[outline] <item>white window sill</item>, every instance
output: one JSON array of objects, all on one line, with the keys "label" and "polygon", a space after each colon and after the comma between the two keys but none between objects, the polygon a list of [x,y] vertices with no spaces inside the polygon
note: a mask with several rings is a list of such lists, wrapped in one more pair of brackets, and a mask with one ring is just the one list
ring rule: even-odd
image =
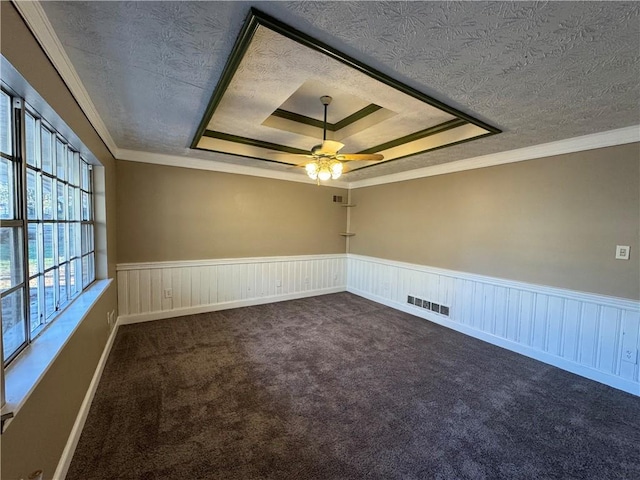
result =
[{"label": "white window sill", "polygon": [[[50,326],[27,347],[18,356],[7,368],[5,372],[5,404],[2,410],[2,414],[10,412],[15,416],[39,383],[73,334],[98,300],[110,285],[113,279],[98,280],[70,304]],[[4,423],[6,429],[11,420]]]}]

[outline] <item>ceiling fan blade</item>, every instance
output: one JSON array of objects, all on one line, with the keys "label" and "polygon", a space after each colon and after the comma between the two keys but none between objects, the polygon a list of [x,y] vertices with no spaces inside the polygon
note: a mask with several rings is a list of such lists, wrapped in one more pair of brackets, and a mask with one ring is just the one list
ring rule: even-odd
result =
[{"label": "ceiling fan blade", "polygon": [[336,141],[328,140],[324,140],[322,144],[319,149],[315,150],[313,153],[323,155],[335,155],[338,151],[344,147],[344,144]]},{"label": "ceiling fan blade", "polygon": [[384,159],[384,156],[380,154],[341,154],[336,156],[336,159],[340,161],[380,161]]}]

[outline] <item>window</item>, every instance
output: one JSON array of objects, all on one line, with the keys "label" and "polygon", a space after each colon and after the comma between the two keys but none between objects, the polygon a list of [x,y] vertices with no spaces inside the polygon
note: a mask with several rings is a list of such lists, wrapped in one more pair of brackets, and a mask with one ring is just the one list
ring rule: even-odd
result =
[{"label": "window", "polygon": [[95,267],[92,168],[68,141],[20,98],[3,88],[0,94],[0,289],[2,316],[2,359],[6,365],[42,331],[85,288],[95,280]]}]

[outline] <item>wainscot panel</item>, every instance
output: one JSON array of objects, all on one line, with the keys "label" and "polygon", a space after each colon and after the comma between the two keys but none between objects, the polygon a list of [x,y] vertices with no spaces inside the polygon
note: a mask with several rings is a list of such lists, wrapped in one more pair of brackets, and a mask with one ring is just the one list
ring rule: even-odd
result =
[{"label": "wainscot panel", "polygon": [[346,291],[346,254],[318,255],[203,260],[193,261],[137,263],[119,264],[117,268],[119,313],[119,323],[125,324],[259,304]]},{"label": "wainscot panel", "polygon": [[347,291],[426,319],[480,339],[636,395],[640,395],[638,352],[640,344],[640,302],[624,299],[529,284],[371,257],[349,254],[347,264]]}]

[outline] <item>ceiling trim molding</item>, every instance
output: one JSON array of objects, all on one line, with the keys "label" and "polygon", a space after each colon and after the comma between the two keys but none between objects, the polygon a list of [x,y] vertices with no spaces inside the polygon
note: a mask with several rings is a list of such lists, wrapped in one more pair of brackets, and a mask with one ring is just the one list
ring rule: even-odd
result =
[{"label": "ceiling trim molding", "polygon": [[557,141],[519,149],[470,158],[374,178],[355,181],[349,183],[349,188],[353,189],[398,182],[439,175],[512,163],[557,155],[572,153],[606,147],[640,142],[640,125],[634,125],[629,127]]},{"label": "ceiling trim molding", "polygon": [[[329,131],[336,132],[374,113],[383,108],[374,104],[369,104],[369,105],[359,110],[335,123],[326,122],[326,129]],[[285,119],[315,127],[320,129],[324,129],[325,125],[323,121],[292,112],[280,109],[276,109],[271,115],[274,116]]]},{"label": "ceiling trim molding", "polygon": [[[128,161],[184,168],[204,170],[226,173],[244,175],[296,182],[317,185],[316,181],[312,180],[307,176],[291,172],[273,171],[260,168],[189,157],[123,149],[119,149],[117,160]],[[320,186],[344,188],[348,188],[349,184],[343,181],[330,180],[332,182],[325,184],[321,183]]]},{"label": "ceiling trim molding", "polygon": [[47,56],[93,127],[113,156],[117,158],[118,148],[98,112],[66,52],[47,17],[39,1],[22,1],[12,0],[12,3],[20,14]]},{"label": "ceiling trim molding", "polygon": [[[363,63],[311,36],[260,11],[252,6],[236,39],[221,76],[213,92],[190,146],[191,149],[198,149],[202,138],[214,119],[214,115],[219,107],[245,56],[257,31],[261,27],[268,29],[305,47],[320,53],[347,66],[352,69],[419,101],[486,131],[483,135],[477,135],[469,139],[501,133],[501,129],[497,128],[452,107]],[[300,118],[295,119],[292,112],[281,111],[274,116],[300,122]],[[356,113],[356,122],[359,115],[363,113],[367,115],[374,113],[366,108]],[[352,122],[351,118],[347,116],[347,121]],[[410,155],[418,154],[423,152],[415,152]],[[308,120],[301,123],[309,124]],[[316,122],[310,122],[314,127]]]},{"label": "ceiling trim molding", "polygon": [[[424,129],[382,144],[377,145],[371,148],[363,150],[357,153],[364,154],[370,154],[380,152],[392,148],[403,145],[407,143],[440,133],[455,128],[465,125],[469,122],[463,119],[458,118]],[[406,156],[410,156],[426,152],[433,149],[423,151],[414,153]],[[440,147],[448,147],[453,144],[445,144]],[[399,157],[388,161],[394,161],[405,157]],[[473,140],[480,137],[475,137],[468,140]]]},{"label": "ceiling trim molding", "polygon": [[[205,130],[203,136],[251,146],[279,151],[292,154],[303,155],[308,155],[310,151],[287,146],[245,137],[229,134],[222,132],[210,130]],[[215,151],[198,147],[197,147],[198,150],[211,151]],[[222,153],[231,154],[228,152],[223,152],[221,151],[217,153]],[[260,159],[268,161],[274,161],[261,158]],[[285,163],[283,162],[275,162],[278,163]]]}]

